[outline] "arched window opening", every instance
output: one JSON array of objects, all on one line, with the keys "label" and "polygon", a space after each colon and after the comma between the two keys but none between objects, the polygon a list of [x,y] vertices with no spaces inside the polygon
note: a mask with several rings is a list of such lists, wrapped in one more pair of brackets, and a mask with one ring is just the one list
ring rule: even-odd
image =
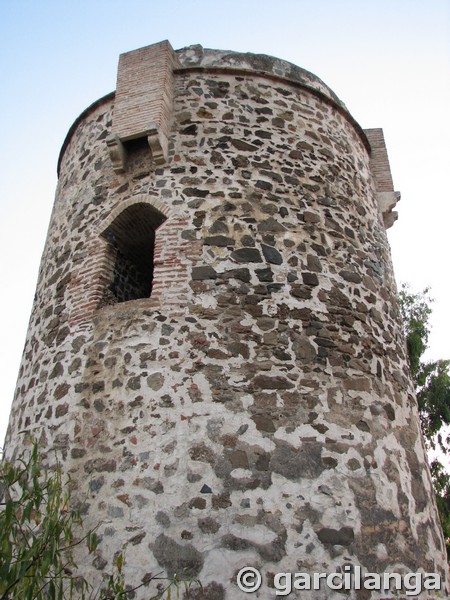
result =
[{"label": "arched window opening", "polygon": [[123,210],[107,228],[102,234],[108,243],[108,251],[112,268],[112,272],[105,296],[105,303],[110,304],[151,297],[153,278],[155,231],[165,220],[165,216],[152,206],[146,203],[136,203]]}]

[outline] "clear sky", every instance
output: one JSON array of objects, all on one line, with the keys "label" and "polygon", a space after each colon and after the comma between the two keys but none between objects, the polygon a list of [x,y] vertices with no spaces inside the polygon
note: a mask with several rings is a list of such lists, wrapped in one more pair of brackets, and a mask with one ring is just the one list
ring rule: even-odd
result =
[{"label": "clear sky", "polygon": [[38,269],[52,207],[56,183],[56,166],[60,147],[72,122],[87,105],[115,88],[118,54],[167,39],[175,49],[198,43],[205,47],[270,54],[294,63],[315,73],[333,89],[363,128],[383,127],[395,186],[403,195],[397,208],[401,217],[389,233],[397,282],[409,282],[416,291],[430,285],[435,299],[429,358],[450,358],[450,284],[449,280],[450,198],[448,181],[450,174],[450,1],[444,0],[118,0],[0,0],[0,168],[0,284],[0,445],[4,437],[35,288]]}]

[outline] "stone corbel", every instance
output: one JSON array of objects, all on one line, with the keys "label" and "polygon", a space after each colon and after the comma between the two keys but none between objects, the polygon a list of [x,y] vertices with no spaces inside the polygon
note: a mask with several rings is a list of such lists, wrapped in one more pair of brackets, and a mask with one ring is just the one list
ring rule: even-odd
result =
[{"label": "stone corbel", "polygon": [[166,136],[162,133],[161,129],[153,124],[151,124],[146,132],[148,142],[151,152],[153,160],[156,165],[161,165],[167,162],[168,158],[168,140]]},{"label": "stone corbel", "polygon": [[387,192],[378,192],[377,195],[378,202],[383,218],[384,224],[386,229],[390,228],[398,218],[398,213],[393,210],[398,202],[401,198],[400,192],[389,191]]},{"label": "stone corbel", "polygon": [[109,152],[113,167],[114,172],[119,174],[125,172],[127,153],[125,148],[122,142],[117,135],[110,135],[105,140],[108,147]]}]

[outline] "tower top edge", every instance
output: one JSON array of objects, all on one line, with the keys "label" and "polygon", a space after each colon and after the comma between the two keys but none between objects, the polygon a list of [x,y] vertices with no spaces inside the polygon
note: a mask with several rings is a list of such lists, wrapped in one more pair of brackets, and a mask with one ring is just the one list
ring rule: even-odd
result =
[{"label": "tower top edge", "polygon": [[[304,88],[334,105],[353,125],[366,148],[370,154],[370,145],[362,128],[352,116],[347,107],[332,90],[329,86],[313,73],[286,60],[266,54],[206,48],[199,44],[195,44],[174,50],[168,40],[164,40],[155,44],[139,48],[120,54],[119,60],[128,55],[143,53],[152,46],[169,47],[176,59],[173,69],[176,74],[198,70],[205,72],[224,72],[267,77]],[[81,122],[94,110],[106,102],[114,101],[116,89],[90,104],[75,120],[69,129],[62,145],[58,159],[57,172],[59,177],[61,163],[66,149],[75,131]]]},{"label": "tower top edge", "polygon": [[226,68],[240,70],[253,71],[257,74],[266,74],[293,81],[322,93],[340,105],[344,110],[348,110],[345,105],[331,89],[317,76],[309,71],[290,62],[267,54],[205,48],[198,44],[182,48],[175,51],[182,68],[196,67],[201,68]]}]

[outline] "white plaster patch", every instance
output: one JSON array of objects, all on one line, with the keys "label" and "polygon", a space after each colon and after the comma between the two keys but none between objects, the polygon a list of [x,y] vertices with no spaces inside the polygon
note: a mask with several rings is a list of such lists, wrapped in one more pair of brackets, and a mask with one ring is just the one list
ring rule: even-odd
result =
[{"label": "white plaster patch", "polygon": [[251,479],[253,476],[252,471],[245,469],[241,468],[237,468],[237,469],[232,470],[230,474],[232,478],[239,479]]},{"label": "white plaster patch", "polygon": [[195,305],[199,305],[206,309],[209,308],[217,308],[217,298],[210,294],[203,293],[201,294],[197,294],[192,297],[192,301]]}]

